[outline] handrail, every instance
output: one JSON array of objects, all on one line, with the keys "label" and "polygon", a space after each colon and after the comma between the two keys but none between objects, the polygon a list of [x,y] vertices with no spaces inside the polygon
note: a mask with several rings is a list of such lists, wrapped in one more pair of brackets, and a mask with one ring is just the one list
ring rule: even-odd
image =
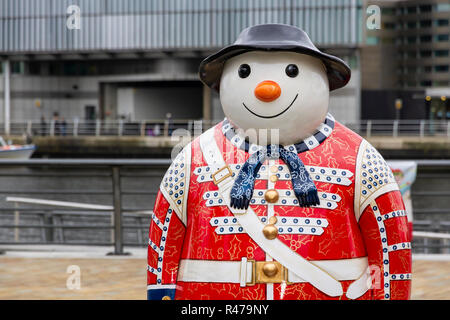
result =
[{"label": "handrail", "polygon": [[413,231],[413,237],[424,238],[444,239],[450,239],[450,234],[440,233],[427,232],[417,231]]},{"label": "handrail", "polygon": [[5,166],[15,165],[40,166],[44,165],[59,166],[76,166],[80,165],[89,166],[167,166],[172,163],[171,159],[40,159],[37,158],[33,159],[22,160],[6,159],[0,159],[0,165],[7,165]]},{"label": "handrail", "polygon": [[8,202],[24,203],[31,204],[37,204],[50,206],[65,207],[96,210],[101,211],[111,211],[114,209],[113,206],[104,205],[100,205],[80,203],[64,201],[60,201],[40,199],[31,198],[17,197],[7,197],[6,200]]},{"label": "handrail", "polygon": [[[179,119],[142,119],[134,121],[132,120],[90,120],[70,119],[63,123],[52,120],[44,124],[38,120],[10,121],[10,135],[47,136],[71,136],[75,137],[86,136],[130,136],[153,137],[168,137],[174,134],[178,135],[177,129],[185,130],[192,136],[198,135],[219,122],[221,120]],[[403,136],[416,136],[422,138],[428,136],[441,136],[450,139],[450,119],[434,120],[414,119],[392,119],[388,120],[370,119],[368,120],[342,121],[342,123],[358,133],[367,137],[380,136],[390,136],[394,137]],[[6,134],[3,131],[4,125],[0,122],[0,134]]]}]

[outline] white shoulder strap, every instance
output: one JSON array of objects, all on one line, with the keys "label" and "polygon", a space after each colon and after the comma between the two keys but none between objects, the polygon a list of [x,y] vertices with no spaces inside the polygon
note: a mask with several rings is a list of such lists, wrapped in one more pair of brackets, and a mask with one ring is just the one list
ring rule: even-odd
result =
[{"label": "white shoulder strap", "polygon": [[213,179],[229,209],[238,220],[239,224],[244,228],[247,233],[260,247],[272,257],[298,276],[312,284],[314,287],[331,296],[339,296],[343,294],[342,286],[339,282],[326,272],[308,261],[287,246],[277,238],[270,240],[265,238],[262,231],[264,225],[250,207],[246,210],[238,210],[230,207],[230,191],[234,181],[231,177],[231,172],[224,160],[221,151],[217,145],[214,136],[214,127],[213,127],[200,136],[200,146],[205,160],[211,168],[213,173]]}]

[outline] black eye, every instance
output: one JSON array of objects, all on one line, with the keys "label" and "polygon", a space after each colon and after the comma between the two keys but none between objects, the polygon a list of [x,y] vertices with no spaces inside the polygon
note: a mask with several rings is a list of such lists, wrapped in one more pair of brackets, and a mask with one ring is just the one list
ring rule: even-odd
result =
[{"label": "black eye", "polygon": [[287,75],[288,76],[292,78],[296,77],[297,76],[299,72],[298,67],[294,64],[290,64],[286,67],[285,71]]},{"label": "black eye", "polygon": [[251,71],[250,66],[247,64],[241,64],[239,68],[238,73],[241,78],[245,78],[249,76]]}]

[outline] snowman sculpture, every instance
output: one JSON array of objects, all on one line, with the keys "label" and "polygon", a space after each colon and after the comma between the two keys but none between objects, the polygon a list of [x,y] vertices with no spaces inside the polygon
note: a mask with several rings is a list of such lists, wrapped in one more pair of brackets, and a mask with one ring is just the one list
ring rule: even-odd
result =
[{"label": "snowman sculpture", "polygon": [[244,29],[235,43],[206,58],[200,65],[200,77],[203,82],[220,93],[220,99],[226,118],[186,146],[177,156],[163,178],[154,208],[149,234],[147,291],[149,299],[368,299],[409,299],[411,285],[411,248],[404,205],[394,176],[381,155],[365,140],[338,122],[328,113],[329,91],[344,87],[350,78],[350,69],[341,59],[319,51],[312,43],[305,32],[296,27],[278,24],[263,24]]}]

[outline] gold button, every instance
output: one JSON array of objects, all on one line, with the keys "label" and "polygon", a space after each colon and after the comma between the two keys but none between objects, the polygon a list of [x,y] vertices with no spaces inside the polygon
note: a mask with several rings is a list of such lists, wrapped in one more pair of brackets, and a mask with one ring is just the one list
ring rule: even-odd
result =
[{"label": "gold button", "polygon": [[271,170],[272,173],[277,173],[278,171],[278,167],[276,166],[272,166],[270,170]]},{"label": "gold button", "polygon": [[263,267],[263,272],[267,277],[271,277],[275,276],[278,272],[278,268],[276,264],[273,262],[266,262]]},{"label": "gold button", "polygon": [[271,216],[269,220],[269,224],[266,225],[262,230],[264,235],[268,240],[272,240],[276,238],[278,235],[278,229],[275,225],[277,221],[277,219],[275,216]]},{"label": "gold button", "polygon": [[265,200],[269,203],[274,203],[278,201],[279,197],[279,195],[277,191],[273,189],[270,189],[265,192]]},{"label": "gold button", "polygon": [[162,296],[162,300],[170,300],[172,299],[168,296],[164,296],[163,298]]},{"label": "gold button", "polygon": [[273,175],[270,177],[270,181],[273,182],[273,183],[278,181],[278,177],[275,175]]}]

